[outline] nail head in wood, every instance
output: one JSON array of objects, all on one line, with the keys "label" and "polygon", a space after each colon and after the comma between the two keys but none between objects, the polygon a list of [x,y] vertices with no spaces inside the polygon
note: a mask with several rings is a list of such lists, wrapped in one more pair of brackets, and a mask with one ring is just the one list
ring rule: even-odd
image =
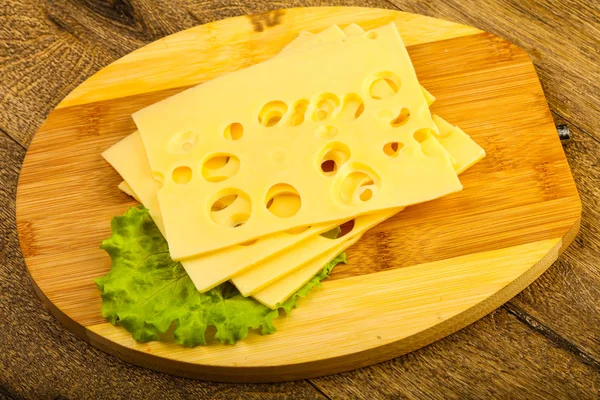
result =
[{"label": "nail head in wood", "polygon": [[568,144],[571,140],[571,136],[569,128],[567,124],[561,124],[556,127],[561,143],[564,145]]}]

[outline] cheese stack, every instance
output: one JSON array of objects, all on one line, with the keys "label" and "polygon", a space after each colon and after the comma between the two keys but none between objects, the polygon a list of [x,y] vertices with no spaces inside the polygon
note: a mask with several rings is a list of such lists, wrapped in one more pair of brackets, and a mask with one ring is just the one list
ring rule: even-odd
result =
[{"label": "cheese stack", "polygon": [[[118,186],[145,206],[168,242],[172,258],[181,262],[199,291],[206,291],[230,279],[244,296],[249,296],[274,309],[315,275],[330,260],[357,241],[365,231],[409,206],[462,190],[457,175],[484,157],[485,153],[466,133],[428,111],[434,97],[420,86],[405,47],[393,23],[367,32],[354,24],[342,29],[335,25],[317,34],[303,32],[271,60],[209,81],[150,106],[132,115],[138,130],[102,153],[125,180]],[[336,239],[322,234],[348,221],[354,221],[351,231]]]}]

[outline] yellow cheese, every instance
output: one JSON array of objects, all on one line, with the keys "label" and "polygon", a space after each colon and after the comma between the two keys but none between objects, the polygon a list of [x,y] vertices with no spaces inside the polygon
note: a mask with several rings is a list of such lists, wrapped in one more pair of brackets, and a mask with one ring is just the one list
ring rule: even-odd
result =
[{"label": "yellow cheese", "polygon": [[[345,235],[336,239],[327,238],[323,236],[317,235],[307,239],[297,245],[290,248],[280,257],[271,257],[241,273],[234,276],[231,281],[244,296],[248,296],[256,292],[280,278],[304,266],[320,255],[329,251],[340,243],[345,242],[354,238],[358,237],[367,230],[386,219],[389,218],[401,210],[395,209],[394,210],[356,217],[353,229]],[[322,269],[324,264],[320,264]]]},{"label": "yellow cheese", "polygon": [[439,129],[439,135],[437,139],[442,146],[452,155],[455,161],[455,168],[457,173],[461,173],[485,157],[485,151],[463,131],[458,127],[452,125],[437,115],[433,115],[434,120]]},{"label": "yellow cheese", "polygon": [[431,106],[436,100],[436,98],[426,89],[422,86],[421,87],[422,92],[425,97],[428,106]]},{"label": "yellow cheese", "polygon": [[339,243],[334,246],[275,282],[255,292],[252,297],[271,309],[275,309],[301,288],[321,270],[328,263],[343,251],[357,242],[361,236],[358,236]]},{"label": "yellow cheese", "polygon": [[150,215],[163,235],[165,235],[164,226],[159,205],[156,194],[161,185],[154,177],[149,165],[139,132],[135,132],[103,152],[102,155],[105,159],[121,176],[130,186],[140,202],[148,209]]},{"label": "yellow cheese", "polygon": [[118,188],[119,189],[126,194],[132,197],[137,201],[141,203],[142,203],[138,196],[135,193],[131,187],[126,181],[121,181],[123,182],[119,183]]},{"label": "yellow cheese", "polygon": [[[431,132],[437,132],[407,53],[394,26],[388,25],[338,43],[322,44],[316,48],[274,59],[210,81],[139,111],[133,116],[141,134],[152,169],[165,178],[158,195],[168,242],[174,259],[180,259],[216,250],[273,233],[305,225],[340,220],[358,215],[427,201],[462,189],[447,153],[430,139]],[[251,204],[251,213],[240,213],[225,226],[217,224],[211,216],[211,206],[221,198],[234,195],[242,197]],[[301,206],[294,215],[278,216],[269,211],[270,191],[282,185],[289,186],[290,193],[299,197]],[[205,178],[202,166],[214,156],[239,160],[240,167],[233,175],[217,182]],[[377,81],[385,81],[397,94],[384,100],[372,95],[369,90]],[[342,120],[345,106],[359,100],[364,106],[360,113],[351,114],[352,120]],[[400,124],[393,124],[406,108],[411,116]],[[303,123],[295,127],[297,107],[302,109]],[[331,174],[321,168],[326,162],[338,165]],[[357,184],[366,176],[373,182],[366,186]],[[253,96],[234,96],[241,88]]]},{"label": "yellow cheese", "polygon": [[289,51],[293,51],[296,52],[311,48],[322,43],[329,43],[334,41],[343,39],[346,35],[340,27],[336,25],[333,25],[317,34],[313,34],[306,31],[301,31],[296,39],[291,42],[280,51],[280,54],[285,54]]},{"label": "yellow cheese", "polygon": [[181,260],[183,266],[199,291],[204,292],[230,279],[234,274],[253,269],[255,265],[260,265],[270,257],[275,257],[291,247],[302,246],[306,240],[316,237],[322,237],[318,235],[335,227],[341,222],[337,222],[332,225],[320,225],[312,227],[298,233],[288,233],[284,232],[271,235],[245,245],[236,245],[226,249],[187,259]]},{"label": "yellow cheese", "polygon": [[[348,36],[363,34],[364,30],[358,25],[353,23],[343,29],[344,34]],[[435,102],[436,98],[428,91],[421,85],[421,89],[429,107]],[[304,40],[305,39],[300,37],[296,39]]]},{"label": "yellow cheese", "polygon": [[348,36],[356,35],[364,33],[364,31],[360,26],[355,23],[353,23],[347,26],[348,27],[343,28],[343,32]]},{"label": "yellow cheese", "polygon": [[315,35],[314,33],[307,31],[300,31],[297,37],[280,50],[280,54],[284,53],[290,50],[299,48],[300,46],[304,47],[304,44],[306,41],[313,40]]}]

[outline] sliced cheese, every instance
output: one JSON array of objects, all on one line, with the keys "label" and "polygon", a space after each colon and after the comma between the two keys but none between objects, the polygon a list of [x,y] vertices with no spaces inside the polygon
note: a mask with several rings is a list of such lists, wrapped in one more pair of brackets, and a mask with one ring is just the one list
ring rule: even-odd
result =
[{"label": "sliced cheese", "polygon": [[429,106],[431,106],[436,100],[435,96],[434,96],[426,89],[422,86],[421,85],[421,90],[425,98],[428,105]]},{"label": "sliced cheese", "polygon": [[324,266],[336,257],[346,249],[356,243],[362,236],[358,236],[339,243],[334,246],[273,283],[255,292],[252,297],[271,309],[275,309],[301,288],[320,271],[324,268]]},{"label": "sliced cheese", "polygon": [[319,234],[337,227],[341,222],[337,222],[332,225],[321,225],[309,228],[299,233],[280,233],[269,236],[247,245],[236,245],[225,250],[212,252],[201,256],[180,260],[183,266],[199,291],[205,292],[230,279],[234,274],[241,273],[262,264],[265,260],[284,252],[292,246],[303,246],[304,241],[316,237],[321,237]]},{"label": "sliced cheese", "polygon": [[307,239],[278,256],[271,257],[254,266],[254,267],[234,276],[231,281],[244,296],[249,296],[282,277],[302,267],[320,255],[332,249],[338,244],[357,237],[372,227],[397,213],[398,209],[374,214],[361,216],[356,218],[353,229],[345,235],[336,239],[327,238],[319,235]]},{"label": "sliced cheese", "polygon": [[[466,134],[459,128],[450,124],[435,114],[433,118],[440,132],[438,139],[446,150],[452,155],[456,170],[459,174],[480,160],[485,156],[485,151],[478,145]],[[284,47],[283,51],[298,51],[304,48],[307,48],[306,43],[314,45],[340,39],[338,34],[339,30],[337,26],[316,34],[306,31],[301,31],[297,38]],[[364,33],[364,30],[358,25],[353,23],[342,29],[344,35],[350,36]],[[425,88],[421,85],[421,89],[429,107],[435,102],[436,98]],[[378,84],[373,88],[378,96],[384,97],[390,86]],[[319,40],[314,37],[320,38]]]},{"label": "sliced cheese", "polygon": [[102,157],[114,168],[129,185],[139,201],[148,209],[150,215],[161,232],[164,237],[165,233],[160,208],[156,194],[161,185],[155,178],[149,165],[144,147],[138,132],[134,132],[106,150],[102,153]]},{"label": "sliced cheese", "polygon": [[135,193],[128,183],[125,181],[121,181],[123,182],[119,183],[118,188],[120,190],[124,193],[132,197],[137,201],[141,203],[142,203],[138,196]]},{"label": "sliced cheese", "polygon": [[[274,59],[213,80],[169,98],[135,113],[133,117],[140,131],[152,169],[164,177],[164,184],[157,194],[173,259],[180,259],[206,253],[273,233],[305,225],[340,220],[374,211],[400,207],[434,199],[461,189],[450,159],[442,146],[425,154],[421,144],[428,137],[428,133],[413,134],[420,130],[437,131],[404,46],[394,26],[389,24],[364,35],[348,37],[345,42],[322,44],[314,49]],[[251,214],[240,214],[234,225],[218,225],[211,217],[211,205],[219,198],[232,195],[244,197],[253,205]],[[302,206],[295,214],[283,218],[268,211],[268,190],[279,185],[290,185],[300,197]],[[201,166],[212,157],[226,154],[240,161],[239,171],[219,183],[203,178]],[[344,109],[344,100],[357,98],[363,100],[364,110],[359,118],[348,122],[335,118]],[[373,82],[384,80],[399,93],[386,99],[368,97]],[[290,119],[299,105],[306,107],[303,99],[310,99],[304,123],[290,127]],[[372,181],[366,196],[356,196],[356,192],[365,188],[356,186],[357,179],[367,175]],[[340,164],[334,176],[320,169],[327,156]],[[410,110],[410,118],[400,126],[392,126],[391,121],[405,108]],[[392,136],[399,150],[391,153],[385,150]],[[252,96],[230,96],[240,88],[250,92]]]},{"label": "sliced cheese", "polygon": [[364,30],[358,25],[355,23],[353,23],[343,28],[343,32],[348,36],[356,35],[364,33]]},{"label": "sliced cheese", "polygon": [[344,31],[337,25],[333,25],[317,34],[315,34],[305,31],[301,31],[298,37],[291,42],[280,51],[280,54],[285,54],[290,51],[297,52],[314,47],[323,43],[327,43],[343,39],[346,35]]},{"label": "sliced cheese", "polygon": [[438,142],[452,155],[455,161],[455,168],[457,173],[461,173],[485,157],[485,150],[480,146],[458,127],[449,123],[437,115],[433,115],[433,119],[439,129],[439,134],[437,138]]}]

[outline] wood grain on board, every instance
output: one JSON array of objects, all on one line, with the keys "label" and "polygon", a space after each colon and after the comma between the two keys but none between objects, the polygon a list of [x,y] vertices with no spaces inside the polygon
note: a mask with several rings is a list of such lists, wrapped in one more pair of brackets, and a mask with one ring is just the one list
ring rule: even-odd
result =
[{"label": "wood grain on board", "polygon": [[[471,24],[504,37],[526,49],[534,61],[551,108],[557,115],[568,117],[575,139],[566,152],[582,197],[584,209],[581,234],[554,266],[516,299],[524,314],[520,321],[535,327],[539,332],[575,354],[599,352],[597,290],[600,271],[596,205],[600,199],[597,162],[600,158],[600,145],[573,125],[582,125],[593,132],[600,91],[588,90],[590,82],[597,82],[598,69],[580,61],[582,57],[594,58],[600,35],[588,35],[589,29],[597,29],[597,6],[594,2],[545,0],[522,6],[523,2],[498,0],[487,2],[435,1],[395,1],[402,9]],[[248,2],[191,1],[159,2],[144,0],[130,2],[8,1],[0,12],[0,73],[0,136],[11,137],[26,146],[47,113],[70,91],[87,77],[110,62],[136,48],[170,33],[213,20],[286,6],[315,5],[310,1],[270,2],[266,1]],[[17,144],[4,140],[2,144],[6,150],[0,158],[1,181],[0,200],[2,216],[0,250],[2,325],[11,327],[1,341],[0,353],[9,354],[8,371],[19,371],[0,381],[0,391],[17,398],[47,398],[115,395],[121,388],[133,398],[146,398],[144,392],[160,394],[165,388],[174,399],[189,393],[218,397],[221,390],[224,396],[313,398],[309,391],[292,392],[303,385],[223,385],[182,380],[127,365],[85,344],[57,323],[38,302],[24,273],[24,265],[18,251],[13,215],[17,174],[24,152]],[[453,393],[465,398],[476,388],[497,394],[508,382],[528,388],[534,384],[526,379],[537,366],[544,366],[543,383],[555,397],[567,394],[567,383],[551,378],[574,365],[556,357],[551,365],[545,364],[546,341],[540,334],[534,340],[523,342],[517,339],[498,345],[497,337],[505,335],[506,325],[496,324],[478,339],[485,348],[511,349],[496,367],[502,370],[502,381],[476,379],[479,364],[459,343],[449,344],[453,337],[437,342],[436,350],[410,364],[410,370],[418,377],[448,357],[466,367],[453,372]],[[429,385],[420,385],[420,394],[410,394],[409,383],[395,384],[393,379],[385,380],[390,362],[368,370],[370,376],[389,386],[388,395],[434,398],[446,389],[446,379],[432,379]],[[580,391],[569,392],[580,398],[594,398],[588,381],[581,380]],[[524,353],[530,355],[528,367],[507,368]],[[347,386],[357,377],[330,377],[332,382]],[[360,4],[377,7],[393,7],[383,0]],[[42,379],[37,373],[38,365],[48,373]],[[552,11],[539,16],[537,7]],[[536,321],[527,320],[528,313],[535,313]],[[40,342],[49,349],[39,352]],[[328,391],[330,397],[344,397]],[[342,2],[317,2],[334,5]]]}]

